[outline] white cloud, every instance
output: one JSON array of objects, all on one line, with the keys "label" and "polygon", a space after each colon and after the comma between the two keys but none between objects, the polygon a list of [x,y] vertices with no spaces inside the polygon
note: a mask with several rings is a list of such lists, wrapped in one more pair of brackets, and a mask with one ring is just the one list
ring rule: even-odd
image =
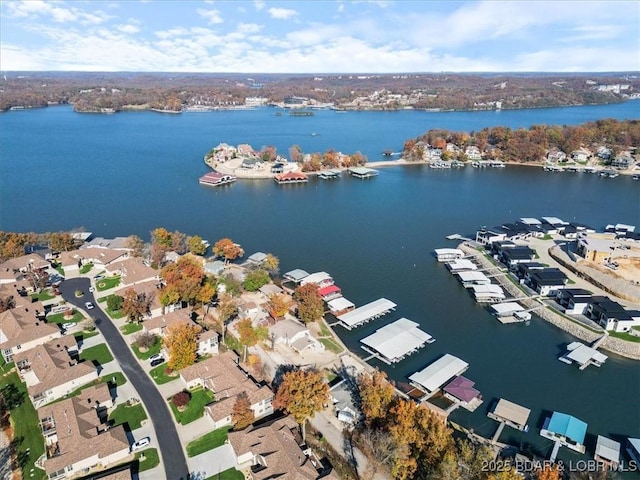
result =
[{"label": "white cloud", "polygon": [[298,13],[296,10],[284,8],[273,7],[268,10],[271,17],[277,19],[288,19],[297,15]]},{"label": "white cloud", "polygon": [[99,24],[113,18],[104,12],[99,10],[88,12],[75,7],[65,8],[62,3],[55,2],[47,2],[40,0],[35,0],[25,1],[17,1],[5,2],[7,10],[7,16],[11,18],[29,18],[46,17],[50,18],[57,23],[62,23],[79,22],[83,24]]},{"label": "white cloud", "polygon": [[210,10],[199,8],[196,10],[199,15],[207,20],[209,24],[219,24],[224,22],[222,18],[219,10]]},{"label": "white cloud", "polygon": [[340,13],[344,12],[344,10],[345,8],[343,3],[340,3],[339,2],[337,10],[339,14]]},{"label": "white cloud", "polygon": [[130,34],[134,34],[140,32],[140,28],[135,25],[129,24],[118,25],[118,30],[124,33]]},{"label": "white cloud", "polygon": [[263,25],[260,25],[252,23],[240,23],[237,27],[237,31],[247,34],[251,34],[260,32],[264,27]]},{"label": "white cloud", "polygon": [[256,9],[256,10],[260,11],[264,9],[266,5],[265,1],[261,0],[254,0],[254,5]]}]

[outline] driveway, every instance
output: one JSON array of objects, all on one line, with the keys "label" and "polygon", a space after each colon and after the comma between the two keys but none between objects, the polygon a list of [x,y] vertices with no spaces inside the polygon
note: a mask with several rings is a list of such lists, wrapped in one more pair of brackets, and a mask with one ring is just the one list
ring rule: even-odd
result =
[{"label": "driveway", "polygon": [[236,456],[230,444],[226,444],[209,451],[196,456],[189,459],[189,464],[191,468],[193,480],[202,480],[211,477],[236,466]]},{"label": "driveway", "polygon": [[[137,391],[148,412],[157,436],[159,448],[167,479],[172,480],[187,480],[189,475],[185,455],[167,404],[158,391],[156,387],[134,357],[132,352],[117,329],[102,310],[94,297],[93,293],[89,292],[90,282],[88,278],[74,278],[62,282],[59,287],[60,293],[67,302],[85,311],[93,317],[97,327],[105,338],[116,360]],[[90,300],[96,307],[92,310],[86,310],[84,303]],[[75,290],[83,291],[84,295],[79,298],[75,297]]]}]

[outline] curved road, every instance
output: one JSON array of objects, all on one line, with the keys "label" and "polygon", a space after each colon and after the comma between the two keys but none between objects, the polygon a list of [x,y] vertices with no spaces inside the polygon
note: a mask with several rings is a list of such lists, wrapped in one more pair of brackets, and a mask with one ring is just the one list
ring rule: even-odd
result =
[{"label": "curved road", "polygon": [[[168,407],[166,403],[149,377],[140,366],[118,330],[111,321],[104,321],[107,316],[99,307],[93,293],[89,292],[90,282],[88,278],[74,278],[62,282],[59,287],[60,293],[67,302],[86,311],[85,302],[90,301],[96,306],[95,311],[100,315],[93,315],[97,327],[104,336],[116,360],[137,391],[149,414],[155,430],[167,480],[188,480],[189,472],[182,446]],[[82,298],[75,298],[76,289],[85,292]]]}]

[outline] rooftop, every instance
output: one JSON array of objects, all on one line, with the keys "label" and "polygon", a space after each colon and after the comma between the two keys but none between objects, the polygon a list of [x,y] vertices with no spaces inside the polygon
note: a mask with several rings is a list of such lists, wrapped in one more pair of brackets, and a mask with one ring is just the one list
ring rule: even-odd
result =
[{"label": "rooftop", "polygon": [[523,427],[525,426],[529,417],[531,410],[509,401],[501,398],[497,403],[492,413],[497,417],[511,422]]},{"label": "rooftop", "polygon": [[429,393],[436,391],[452,378],[464,372],[469,367],[468,363],[450,354],[445,355],[422,370],[414,373],[408,379],[416,383],[425,389]]},{"label": "rooftop", "polygon": [[586,433],[587,427],[586,423],[570,415],[558,412],[553,412],[548,425],[546,429],[552,432],[570,439],[579,444],[583,444]]},{"label": "rooftop", "polygon": [[357,308],[354,310],[339,316],[338,318],[348,329],[382,315],[395,308],[397,305],[393,302],[384,298],[379,299]]},{"label": "rooftop", "polygon": [[406,318],[402,318],[379,329],[374,333],[362,339],[360,342],[369,347],[377,352],[390,361],[397,361],[403,357],[433,340],[432,336],[418,328],[419,324]]}]

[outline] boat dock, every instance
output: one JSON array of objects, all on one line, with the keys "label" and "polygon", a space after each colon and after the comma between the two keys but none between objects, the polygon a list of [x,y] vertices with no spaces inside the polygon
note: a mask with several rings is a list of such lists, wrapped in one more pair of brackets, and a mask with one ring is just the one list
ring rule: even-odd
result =
[{"label": "boat dock", "polygon": [[599,367],[607,360],[608,356],[597,351],[597,348],[607,336],[606,334],[594,343],[594,347],[590,347],[580,342],[571,342],[567,347],[567,353],[557,358],[564,363],[570,364],[575,363],[578,365],[580,370],[585,370],[590,364]]},{"label": "boat dock", "polygon": [[337,317],[339,323],[345,328],[349,330],[356,328],[370,321],[386,314],[395,309],[397,305],[393,302],[385,298],[381,298],[376,300]]},{"label": "boat dock", "polygon": [[330,169],[329,170],[325,170],[321,171],[318,175],[319,178],[324,179],[333,179],[340,178],[341,174],[340,170],[336,170]]},{"label": "boat dock", "polygon": [[527,408],[514,403],[502,398],[500,398],[496,403],[491,411],[487,413],[488,418],[492,419],[500,423],[492,438],[491,443],[496,444],[505,426],[505,425],[527,433],[529,428],[527,422],[531,411]]},{"label": "boat dock", "polygon": [[307,183],[308,181],[308,177],[306,174],[299,172],[290,172],[286,173],[278,174],[274,176],[274,180],[279,184]]},{"label": "boat dock", "polygon": [[461,259],[466,256],[463,251],[459,249],[451,248],[441,248],[433,250],[438,262],[449,262],[455,260]]},{"label": "boat dock", "polygon": [[355,167],[348,170],[351,175],[357,178],[364,179],[373,177],[379,174],[378,170],[373,169],[364,167]]},{"label": "boat dock", "polygon": [[560,447],[564,446],[581,454],[585,454],[585,445],[583,444],[586,433],[587,427],[586,423],[572,416],[558,412],[553,412],[551,417],[546,419],[540,433],[542,437],[552,440],[554,444],[550,458],[551,463],[555,461]]},{"label": "boat dock", "polygon": [[402,318],[379,329],[374,333],[359,341],[363,344],[362,349],[366,351],[376,358],[388,364],[397,363],[426,345],[434,342],[435,338],[418,328],[419,324],[406,318]]},{"label": "boat dock", "polygon": [[237,178],[233,175],[216,172],[208,172],[208,173],[199,178],[199,183],[203,185],[212,186],[220,186],[228,184],[235,182]]},{"label": "boat dock", "polygon": [[421,400],[425,400],[429,398],[439,391],[447,382],[465,372],[468,368],[469,364],[461,359],[450,354],[445,355],[421,370],[412,374],[409,378],[410,384],[425,393]]}]

